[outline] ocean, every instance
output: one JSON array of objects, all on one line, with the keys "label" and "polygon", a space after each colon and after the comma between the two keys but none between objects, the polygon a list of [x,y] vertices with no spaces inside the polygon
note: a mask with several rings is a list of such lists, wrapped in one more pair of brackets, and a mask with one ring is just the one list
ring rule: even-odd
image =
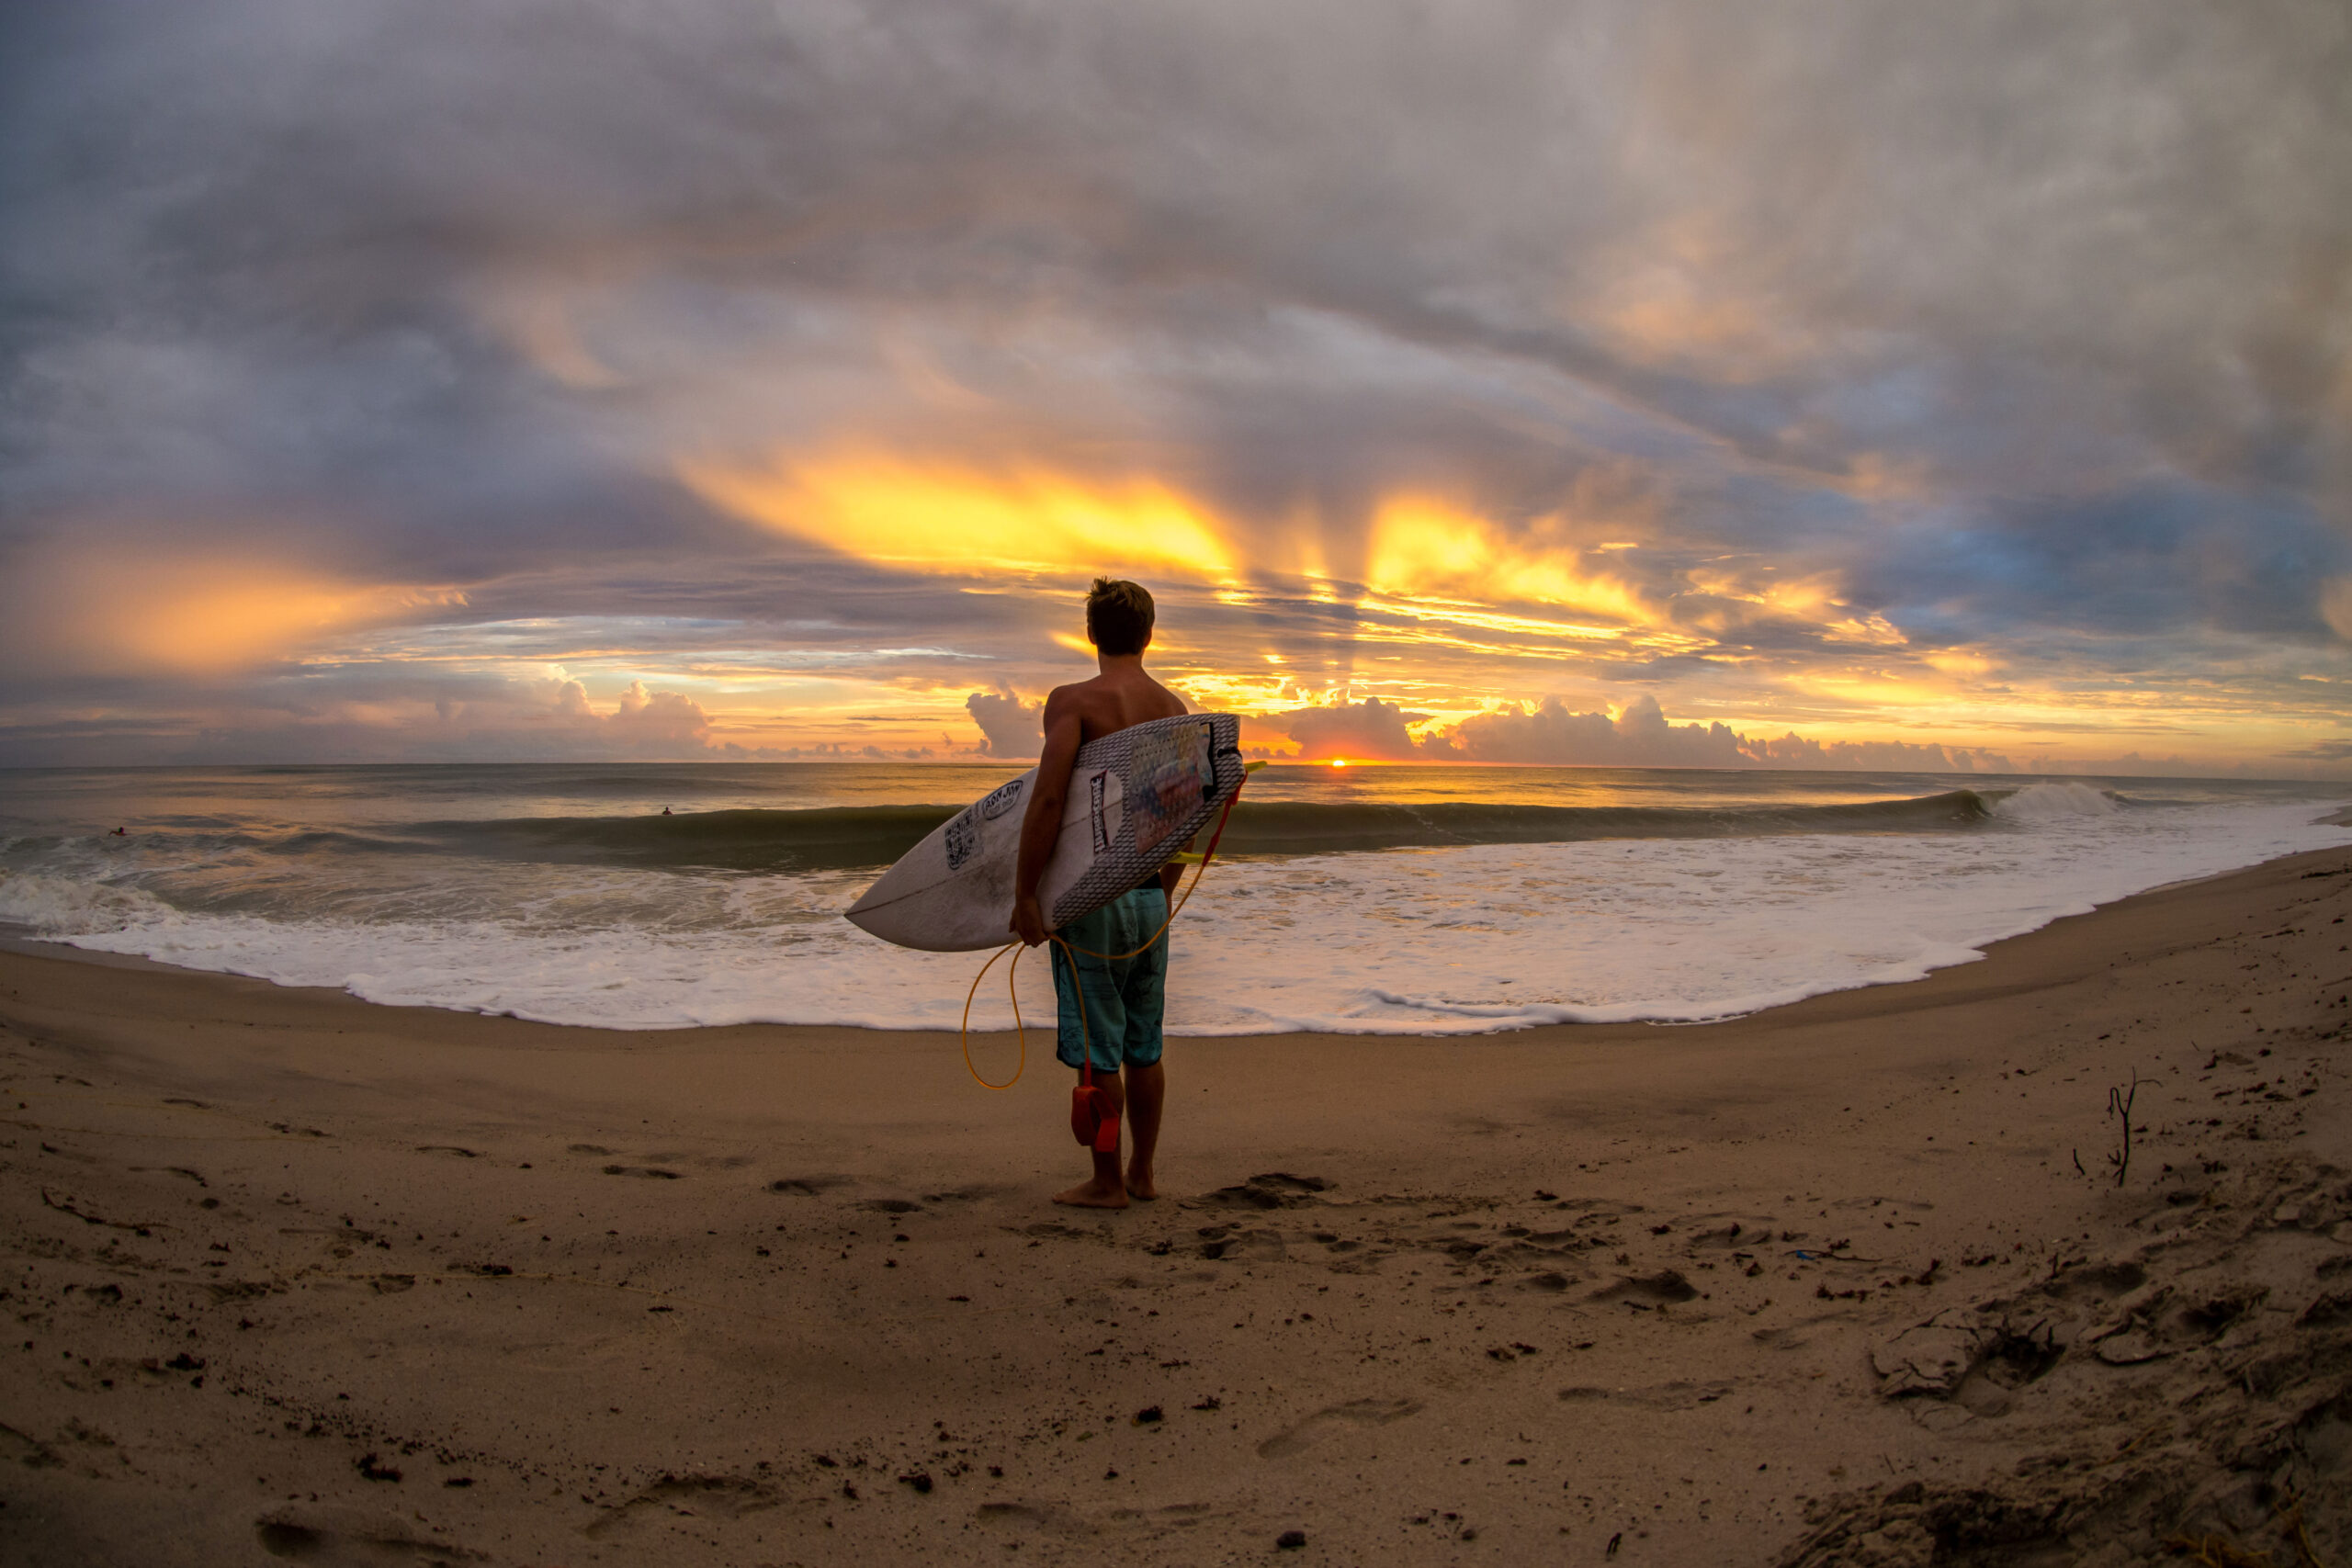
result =
[{"label": "ocean", "polygon": [[[2142,890],[2351,840],[2342,787],[2312,784],[1773,772],[1277,764],[1252,776],[1216,862],[1172,933],[1170,1032],[1196,1035],[1312,1031],[1447,1035],[1576,1021],[1700,1021],[1972,961],[1986,944]],[[351,992],[359,998],[623,1030],[767,1021],[954,1030],[983,954],[926,954],[888,947],[839,918],[873,875],[951,812],[1018,772],[1009,767],[876,763],[325,766],[0,771],[0,934]],[[1035,956],[1020,968],[1023,1016],[1051,1021],[1051,980]],[[972,1011],[975,1027],[1012,1025],[1000,964]]]}]

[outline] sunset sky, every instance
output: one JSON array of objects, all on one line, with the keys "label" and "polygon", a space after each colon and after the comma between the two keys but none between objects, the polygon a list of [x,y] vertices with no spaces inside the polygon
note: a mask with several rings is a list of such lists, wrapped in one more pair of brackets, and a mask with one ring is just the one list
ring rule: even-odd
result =
[{"label": "sunset sky", "polygon": [[1944,5],[1147,0],[83,0],[0,11],[0,764],[1025,754],[1045,690],[1090,671],[1077,607],[1095,571],[1137,578],[1161,604],[1153,666],[1200,705],[1243,712],[1252,748],[1322,758],[2335,774],[2352,766],[2352,16],[2338,0]]}]

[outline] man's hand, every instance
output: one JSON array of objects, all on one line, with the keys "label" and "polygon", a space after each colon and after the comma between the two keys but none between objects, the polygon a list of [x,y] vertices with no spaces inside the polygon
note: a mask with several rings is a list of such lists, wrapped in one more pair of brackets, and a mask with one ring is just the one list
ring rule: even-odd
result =
[{"label": "man's hand", "polygon": [[1025,946],[1034,948],[1046,941],[1048,931],[1038,900],[1035,894],[1016,898],[1009,928]]}]

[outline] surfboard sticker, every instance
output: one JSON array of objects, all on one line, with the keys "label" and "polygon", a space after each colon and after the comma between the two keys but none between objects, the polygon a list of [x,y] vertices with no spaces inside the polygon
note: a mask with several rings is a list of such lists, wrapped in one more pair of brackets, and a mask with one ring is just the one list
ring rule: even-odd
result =
[{"label": "surfboard sticker", "polygon": [[[1150,721],[1089,742],[1078,753],[1054,849],[1039,884],[1039,897],[1051,927],[1065,926],[1148,880],[1173,852],[1208,825],[1243,777],[1237,717],[1199,714]],[[946,821],[884,874],[845,913],[854,923],[888,942],[929,951],[972,951],[1007,942],[1013,877],[1034,770],[996,788]]]},{"label": "surfboard sticker", "polygon": [[968,808],[948,823],[945,828],[945,851],[949,870],[959,873],[978,848],[979,833],[975,809]]},{"label": "surfboard sticker", "polygon": [[1130,750],[1128,777],[1136,787],[1136,841],[1138,852],[1148,856],[1196,814],[1205,791],[1215,787],[1207,724],[1170,728],[1139,739]]},{"label": "surfboard sticker", "polygon": [[1024,774],[1001,786],[981,800],[977,807],[984,818],[993,820],[1001,817],[1021,801],[1031,775]]}]

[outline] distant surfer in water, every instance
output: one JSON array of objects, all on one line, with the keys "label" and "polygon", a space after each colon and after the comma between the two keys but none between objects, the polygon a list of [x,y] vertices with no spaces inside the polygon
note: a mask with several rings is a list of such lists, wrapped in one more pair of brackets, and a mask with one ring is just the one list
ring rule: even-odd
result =
[{"label": "distant surfer in water", "polygon": [[1076,755],[1082,745],[1140,723],[1186,714],[1184,702],[1144,671],[1141,660],[1152,638],[1156,609],[1148,592],[1132,581],[1097,578],[1086,600],[1084,625],[1099,658],[1097,677],[1051,691],[1043,712],[1044,745],[1020,840],[1011,930],[1032,948],[1057,933],[1072,946],[1095,953],[1125,954],[1149,942],[1146,951],[1116,960],[1080,957],[1077,971],[1059,942],[1050,948],[1058,1009],[1058,1057],[1077,1070],[1089,1055],[1112,1114],[1124,1114],[1132,1134],[1131,1154],[1123,1174],[1118,1151],[1094,1152],[1091,1179],[1054,1197],[1060,1203],[1115,1209],[1157,1196],[1152,1168],[1165,1100],[1162,1040],[1167,942],[1150,940],[1163,926],[1180,870],[1172,863],[1102,908],[1050,934],[1036,893],[1058,834]]}]

